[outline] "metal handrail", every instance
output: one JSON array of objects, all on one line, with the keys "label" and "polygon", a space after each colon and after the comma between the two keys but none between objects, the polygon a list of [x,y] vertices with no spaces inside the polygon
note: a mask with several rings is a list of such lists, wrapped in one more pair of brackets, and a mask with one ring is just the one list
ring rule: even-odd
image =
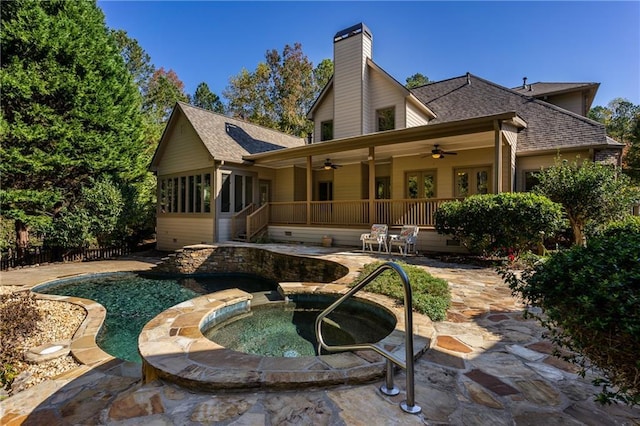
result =
[{"label": "metal handrail", "polygon": [[[396,395],[400,392],[393,384],[393,363],[406,370],[406,400],[400,403],[401,409],[407,413],[416,414],[421,412],[421,407],[415,405],[414,382],[413,324],[412,311],[412,293],[409,279],[405,272],[396,262],[386,262],[371,273],[362,281],[356,285],[322,312],[316,319],[315,326],[318,343],[318,353],[322,349],[332,352],[345,350],[350,351],[371,349],[387,359],[386,383],[380,387],[381,392],[387,395]],[[405,361],[396,357],[391,353],[371,343],[329,346],[324,341],[322,334],[322,322],[327,316],[346,300],[370,283],[387,269],[392,269],[399,275],[402,281],[404,290],[405,324]]]}]

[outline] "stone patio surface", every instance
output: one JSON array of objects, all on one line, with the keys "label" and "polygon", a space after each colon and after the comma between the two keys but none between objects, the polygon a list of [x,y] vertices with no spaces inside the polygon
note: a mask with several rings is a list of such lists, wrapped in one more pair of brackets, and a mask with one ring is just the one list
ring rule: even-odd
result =
[{"label": "stone patio surface", "polygon": [[[581,378],[571,365],[551,355],[552,345],[543,337],[544,331],[535,321],[522,319],[522,307],[496,273],[490,269],[444,263],[422,256],[403,258],[408,263],[420,265],[433,275],[449,281],[453,302],[446,321],[433,323],[436,336],[427,352],[415,363],[415,398],[422,411],[419,415],[405,414],[398,406],[405,397],[405,372],[396,373],[395,382],[402,392],[396,397],[383,396],[378,389],[382,381],[369,384],[289,391],[197,392],[159,381],[143,384],[137,365],[116,360],[84,366],[38,385],[0,402],[0,425],[199,425],[446,425],[640,425],[640,409],[617,405],[601,406],[593,401],[597,388],[591,386],[591,377]],[[157,259],[132,258],[125,260],[52,265],[2,272],[0,284],[16,289],[27,288],[46,281],[87,273],[144,270],[152,268]],[[396,256],[376,255],[343,249],[289,245],[263,245],[259,247],[281,252],[335,260],[349,267],[353,275],[361,265],[377,260],[396,260]]]}]

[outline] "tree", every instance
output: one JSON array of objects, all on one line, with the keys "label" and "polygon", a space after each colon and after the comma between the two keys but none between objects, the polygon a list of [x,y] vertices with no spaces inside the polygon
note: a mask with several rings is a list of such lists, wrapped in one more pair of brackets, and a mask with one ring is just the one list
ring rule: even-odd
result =
[{"label": "tree", "polygon": [[201,108],[219,113],[224,113],[224,107],[218,95],[210,91],[209,86],[205,82],[201,82],[197,87],[195,92],[191,100],[191,104]]},{"label": "tree", "polygon": [[147,52],[141,47],[137,40],[129,37],[126,31],[122,30],[110,30],[110,35],[114,39],[127,68],[132,77],[134,82],[138,87],[141,93],[146,93],[149,81],[155,70],[155,66],[151,63],[151,59]]},{"label": "tree", "polygon": [[288,133],[300,136],[306,135],[312,129],[312,124],[306,118],[306,114],[317,96],[329,79],[333,71],[333,63],[329,60],[324,60],[314,70],[313,65],[303,53],[300,43],[296,43],[292,46],[286,45],[281,53],[274,49],[267,51],[265,55],[265,61],[258,64],[254,72],[244,69],[237,75],[231,78],[223,94],[228,101],[228,112],[234,116]]},{"label": "tree", "polygon": [[622,218],[630,213],[632,205],[639,200],[639,192],[630,186],[630,179],[619,170],[610,166],[588,161],[581,163],[557,159],[555,165],[538,173],[539,182],[534,191],[546,196],[555,202],[562,204],[569,220],[574,236],[574,244],[585,245],[588,227],[597,228],[605,225],[610,221]]},{"label": "tree", "polygon": [[420,73],[416,73],[411,76],[406,78],[406,83],[405,88],[410,89],[424,85],[428,83],[429,83],[429,78],[426,76]]},{"label": "tree", "polygon": [[82,187],[91,186],[91,178],[110,176],[114,182],[136,182],[147,172],[139,154],[144,146],[141,130],[140,97],[115,43],[104,24],[104,16],[94,2],[83,2],[18,0],[1,3],[2,29],[1,48],[3,56],[0,72],[3,93],[0,131],[4,142],[0,150],[0,208],[4,218],[13,219],[16,225],[16,242],[19,252],[27,247],[29,227],[45,227],[50,221],[54,207],[71,206],[80,198]]},{"label": "tree", "polygon": [[166,71],[162,67],[153,72],[146,91],[144,95],[143,112],[149,115],[152,123],[159,124],[163,124],[167,121],[176,102],[181,101],[185,102],[188,100],[184,90],[184,84],[173,70]]}]

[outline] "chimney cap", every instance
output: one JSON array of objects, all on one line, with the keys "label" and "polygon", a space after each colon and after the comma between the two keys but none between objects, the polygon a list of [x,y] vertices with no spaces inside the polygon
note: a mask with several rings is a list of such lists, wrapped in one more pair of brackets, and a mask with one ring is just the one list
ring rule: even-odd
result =
[{"label": "chimney cap", "polygon": [[336,33],[334,37],[334,43],[338,42],[351,36],[356,35],[362,33],[366,34],[368,37],[372,39],[372,35],[371,31],[363,22],[352,26]]}]

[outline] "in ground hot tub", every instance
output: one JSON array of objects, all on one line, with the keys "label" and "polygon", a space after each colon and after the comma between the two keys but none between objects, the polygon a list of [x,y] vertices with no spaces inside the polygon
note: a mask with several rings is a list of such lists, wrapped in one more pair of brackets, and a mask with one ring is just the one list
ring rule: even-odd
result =
[{"label": "in ground hot tub", "polygon": [[[147,382],[160,378],[192,389],[205,390],[289,389],[363,383],[381,378],[384,374],[385,360],[372,350],[321,355],[290,357],[285,347],[281,355],[269,356],[236,351],[206,337],[203,333],[243,316],[250,315],[254,296],[237,289],[230,289],[199,297],[179,304],[161,313],[145,326],[139,337],[139,349],[143,362],[143,378]],[[402,357],[405,352],[404,322],[402,309],[388,308],[377,302],[383,298],[362,293],[362,305],[392,319],[385,327],[389,327],[390,331],[383,331],[384,336],[376,344]],[[417,358],[429,348],[430,339],[426,336],[421,336],[419,326],[418,333],[414,337],[414,354]],[[333,284],[334,295],[324,294],[328,301],[334,300],[347,289]],[[425,330],[431,331],[430,321],[425,317],[415,322],[429,325]],[[294,301],[304,299],[297,290]],[[254,304],[270,304],[263,302]]]}]

